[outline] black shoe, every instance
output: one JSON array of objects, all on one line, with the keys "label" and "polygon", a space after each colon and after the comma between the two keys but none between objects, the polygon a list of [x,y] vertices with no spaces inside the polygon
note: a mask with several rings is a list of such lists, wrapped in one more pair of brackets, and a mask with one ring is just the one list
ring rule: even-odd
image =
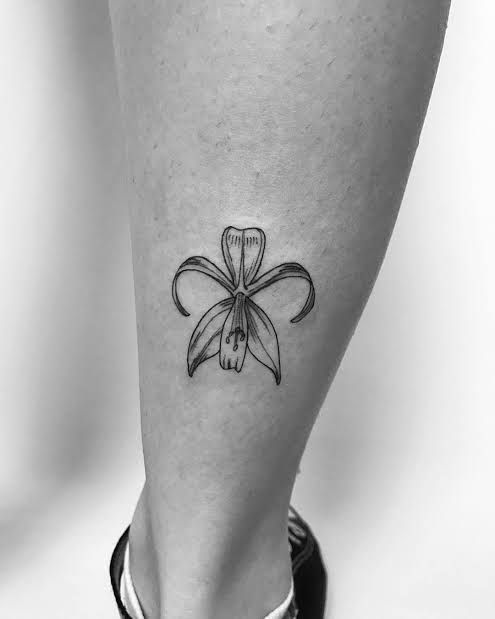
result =
[{"label": "black shoe", "polygon": [[[293,574],[295,601],[291,605],[287,613],[287,619],[323,619],[325,607],[327,582],[326,572],[318,544],[309,527],[294,509],[290,506],[288,532]],[[125,551],[128,543],[129,527],[120,538],[113,552],[110,565],[110,576],[113,591],[120,615],[122,619],[131,619],[122,602],[120,595],[120,582],[123,571]]]},{"label": "black shoe", "polygon": [[297,619],[324,619],[327,587],[327,576],[318,543],[307,523],[302,518],[291,505],[289,509],[289,526],[288,526],[296,607],[298,611]]}]

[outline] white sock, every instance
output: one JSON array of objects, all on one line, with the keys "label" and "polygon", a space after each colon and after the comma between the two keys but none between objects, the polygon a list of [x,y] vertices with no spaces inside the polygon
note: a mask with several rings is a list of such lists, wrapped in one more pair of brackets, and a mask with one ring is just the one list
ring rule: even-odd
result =
[{"label": "white sock", "polygon": [[[124,561],[124,567],[120,584],[120,596],[125,608],[132,619],[145,619],[143,612],[133,585],[130,569],[129,550],[129,544],[127,544]],[[294,592],[293,587],[293,583],[291,583],[290,591],[286,598],[279,607],[267,615],[265,619],[283,619],[290,605]]]},{"label": "white sock", "polygon": [[132,619],[145,619],[132,581],[130,569],[129,550],[129,544],[127,544],[125,552],[124,562],[124,566],[120,584],[120,596],[125,608]]}]

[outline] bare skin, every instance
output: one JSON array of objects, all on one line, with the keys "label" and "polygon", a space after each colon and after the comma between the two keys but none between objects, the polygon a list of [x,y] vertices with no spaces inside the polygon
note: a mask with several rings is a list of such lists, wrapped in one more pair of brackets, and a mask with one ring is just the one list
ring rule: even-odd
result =
[{"label": "bare skin", "polygon": [[[147,618],[261,618],[278,605],[288,592],[291,576],[286,533],[287,510],[298,465],[314,422],[376,278],[396,218],[421,129],[442,45],[449,5],[446,0],[325,0],[278,2],[210,0],[183,2],[110,0],[132,181],[131,218],[137,307],[143,442],[147,480],[131,526],[131,571]],[[298,263],[311,275],[316,303],[299,323],[289,322],[304,307],[310,288],[307,277],[283,278],[252,297],[269,317],[278,337],[281,379],[249,349],[249,332],[241,372],[226,369],[235,340],[188,372],[188,348],[194,329],[207,310],[233,293],[212,278],[191,270],[179,276],[176,293],[190,317],[181,314],[171,292],[177,268],[191,256],[205,256],[229,275],[221,245],[222,232],[229,227],[264,230],[267,245],[258,275],[282,263]]]}]

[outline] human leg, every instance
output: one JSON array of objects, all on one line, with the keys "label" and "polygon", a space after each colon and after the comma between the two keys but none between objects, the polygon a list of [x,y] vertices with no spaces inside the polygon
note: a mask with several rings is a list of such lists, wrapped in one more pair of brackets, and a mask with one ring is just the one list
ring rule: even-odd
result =
[{"label": "human leg", "polygon": [[[376,277],[393,227],[419,135],[436,68],[446,22],[448,2],[426,0],[320,1],[263,2],[259,0],[184,2],[110,0],[133,185],[131,214],[137,306],[142,417],[146,483],[131,528],[131,569],[149,617],[262,617],[284,597],[291,579],[286,534],[287,509],[297,468],[311,428]],[[191,256],[206,257],[223,270],[226,281],[206,261],[187,261],[172,293],[172,284],[179,268]],[[274,272],[277,281],[263,289],[262,273],[285,263],[293,265]],[[204,320],[198,332],[194,328],[210,307],[228,299]],[[230,365],[242,371],[224,371]]]}]

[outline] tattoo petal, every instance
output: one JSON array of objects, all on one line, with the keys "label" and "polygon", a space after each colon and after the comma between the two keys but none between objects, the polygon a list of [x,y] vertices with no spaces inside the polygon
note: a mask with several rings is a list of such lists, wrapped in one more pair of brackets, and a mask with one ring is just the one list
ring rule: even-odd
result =
[{"label": "tattoo petal", "polygon": [[315,300],[315,289],[311,278],[307,270],[301,265],[297,263],[284,263],[268,271],[253,282],[248,289],[248,294],[250,297],[267,287],[285,278],[302,278],[308,281],[310,289],[304,306],[301,310],[295,317],[291,319],[291,323],[296,323],[303,319],[313,308]]},{"label": "tattoo petal", "polygon": [[228,298],[218,303],[208,310],[201,319],[194,331],[191,337],[189,345],[187,359],[189,376],[192,377],[194,372],[201,363],[217,354],[220,348],[220,341],[223,327],[227,317],[234,303],[234,298]]},{"label": "tattoo petal", "polygon": [[277,385],[279,385],[281,380],[281,372],[279,347],[277,335],[274,327],[266,313],[254,302],[248,298],[246,304],[246,314],[249,334],[248,347],[250,351],[257,360],[272,371]]},{"label": "tattoo petal", "polygon": [[206,258],[199,256],[193,256],[184,261],[177,270],[172,285],[172,294],[173,300],[178,310],[185,316],[190,315],[181,303],[178,297],[177,287],[177,283],[180,275],[187,271],[195,271],[203,274],[213,279],[225,288],[232,294],[235,288],[232,282],[227,275],[212,262]]},{"label": "tattoo petal", "polygon": [[221,367],[225,370],[235,369],[239,373],[242,369],[246,353],[248,340],[248,330],[245,306],[246,298],[243,293],[238,293],[235,298],[232,308],[224,324],[221,336],[220,350],[219,359]]},{"label": "tattoo petal", "polygon": [[234,227],[229,227],[224,230],[222,237],[222,250],[224,259],[230,274],[236,286],[249,285],[256,275],[260,267],[264,252],[266,240],[265,234],[261,229],[255,228],[238,229]]}]

